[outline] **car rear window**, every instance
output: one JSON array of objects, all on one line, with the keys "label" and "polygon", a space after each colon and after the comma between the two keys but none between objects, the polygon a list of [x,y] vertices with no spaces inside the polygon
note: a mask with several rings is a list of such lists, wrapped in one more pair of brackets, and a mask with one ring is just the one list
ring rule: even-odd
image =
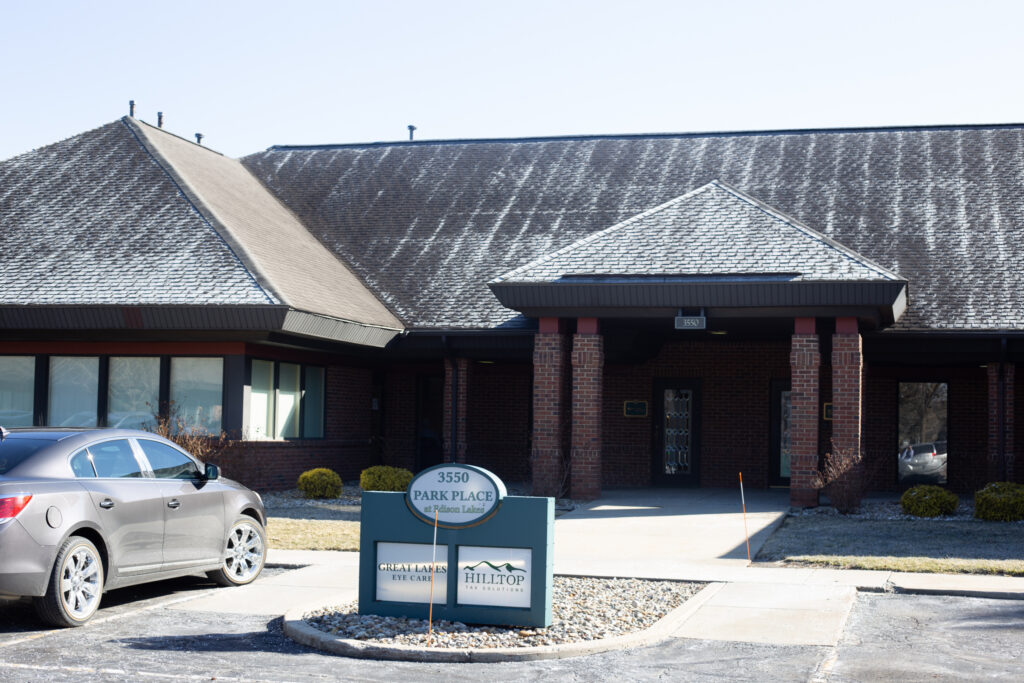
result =
[{"label": "car rear window", "polygon": [[918,444],[913,446],[913,450],[915,455],[929,454],[933,453],[935,449],[933,443],[925,443],[923,444]]},{"label": "car rear window", "polygon": [[8,438],[0,442],[0,475],[6,474],[15,467],[28,459],[35,453],[54,443],[50,440]]}]

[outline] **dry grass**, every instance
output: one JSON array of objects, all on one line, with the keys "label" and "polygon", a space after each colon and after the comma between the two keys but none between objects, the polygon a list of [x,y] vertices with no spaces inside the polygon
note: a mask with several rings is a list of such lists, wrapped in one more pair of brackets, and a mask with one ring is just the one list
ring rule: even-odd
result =
[{"label": "dry grass", "polygon": [[758,554],[757,561],[854,569],[870,569],[909,572],[993,574],[1024,576],[1024,524],[992,522],[919,520],[873,520],[812,517],[790,517],[768,540]]},{"label": "dry grass", "polygon": [[270,548],[293,550],[329,550],[358,551],[360,532],[358,521],[319,519],[299,519],[270,516],[268,520],[267,534]]}]

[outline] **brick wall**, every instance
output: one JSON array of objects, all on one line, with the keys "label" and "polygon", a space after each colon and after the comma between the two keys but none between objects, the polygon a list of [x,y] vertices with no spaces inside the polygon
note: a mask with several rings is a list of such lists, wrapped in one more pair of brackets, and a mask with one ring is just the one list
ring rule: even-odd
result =
[{"label": "brick wall", "polygon": [[819,439],[820,373],[820,354],[818,337],[814,334],[794,334],[791,341],[790,361],[791,369],[791,397],[792,413],[791,432],[790,499],[793,506],[817,505],[818,493],[814,486],[821,450]]},{"label": "brick wall", "polygon": [[[416,467],[417,439],[417,378],[422,375],[440,375],[443,371],[443,364],[439,361],[434,363],[392,365],[385,371],[382,421],[383,427],[381,436],[383,459],[385,464],[415,471]],[[447,443],[450,438],[448,432],[440,435],[443,443]]]},{"label": "brick wall", "polygon": [[571,497],[582,500],[592,500],[599,497],[602,484],[602,458],[603,372],[604,368],[603,337],[599,334],[574,334],[571,357],[572,371],[572,411],[570,493]]},{"label": "brick wall", "polygon": [[[771,380],[789,378],[788,343],[731,341],[724,340],[667,342],[655,358],[643,364],[607,364],[604,375],[603,486],[608,487],[650,486],[652,481],[653,422],[658,411],[653,391],[653,378],[699,379],[701,383],[699,475],[701,487],[738,487],[738,473],[743,472],[745,485],[762,489],[768,485]],[[629,400],[651,401],[647,418],[624,417],[623,402]]]},{"label": "brick wall", "polygon": [[372,373],[370,369],[335,365],[327,367],[325,395],[325,439],[237,442],[211,461],[221,466],[224,475],[257,490],[277,490],[294,488],[299,475],[304,471],[317,467],[325,467],[335,470],[346,481],[357,480],[361,470],[378,462],[372,447],[371,412]]},{"label": "brick wall", "polygon": [[487,469],[495,473],[505,482],[516,483],[528,482],[530,477],[529,457],[530,451],[531,376],[533,367],[528,363],[510,364],[477,364],[472,373],[473,380],[468,394],[467,462]]},{"label": "brick wall", "polygon": [[563,462],[569,410],[566,381],[568,358],[567,360],[566,336],[557,332],[538,332],[534,338],[532,398],[532,448],[530,457],[532,469],[532,495],[545,496],[559,496],[563,477]]}]

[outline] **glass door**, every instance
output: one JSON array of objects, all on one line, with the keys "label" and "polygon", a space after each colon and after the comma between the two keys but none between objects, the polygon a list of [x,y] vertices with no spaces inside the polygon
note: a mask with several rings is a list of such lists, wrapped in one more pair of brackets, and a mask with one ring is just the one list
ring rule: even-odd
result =
[{"label": "glass door", "polygon": [[791,419],[792,409],[790,380],[774,380],[771,384],[771,418],[769,481],[770,485],[783,486],[788,486],[790,482]]},{"label": "glass door", "polygon": [[659,486],[689,486],[698,484],[699,420],[700,389],[698,380],[657,379],[655,383],[653,402],[655,423],[652,465],[653,483]]}]

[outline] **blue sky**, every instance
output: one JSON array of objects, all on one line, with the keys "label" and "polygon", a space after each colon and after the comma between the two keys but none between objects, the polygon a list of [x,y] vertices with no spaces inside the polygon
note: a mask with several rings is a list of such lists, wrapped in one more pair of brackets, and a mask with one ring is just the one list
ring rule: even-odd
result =
[{"label": "blue sky", "polygon": [[153,122],[163,110],[168,130],[187,137],[202,131],[206,145],[236,157],[277,144],[335,143],[406,139],[408,123],[417,125],[417,139],[544,136],[550,135],[1009,122],[1023,122],[1024,2],[786,2],[570,2],[519,0],[512,2],[349,2],[179,1],[153,2],[0,0],[0,131],[0,160],[96,127],[126,114],[128,99],[137,101],[137,117]]}]

